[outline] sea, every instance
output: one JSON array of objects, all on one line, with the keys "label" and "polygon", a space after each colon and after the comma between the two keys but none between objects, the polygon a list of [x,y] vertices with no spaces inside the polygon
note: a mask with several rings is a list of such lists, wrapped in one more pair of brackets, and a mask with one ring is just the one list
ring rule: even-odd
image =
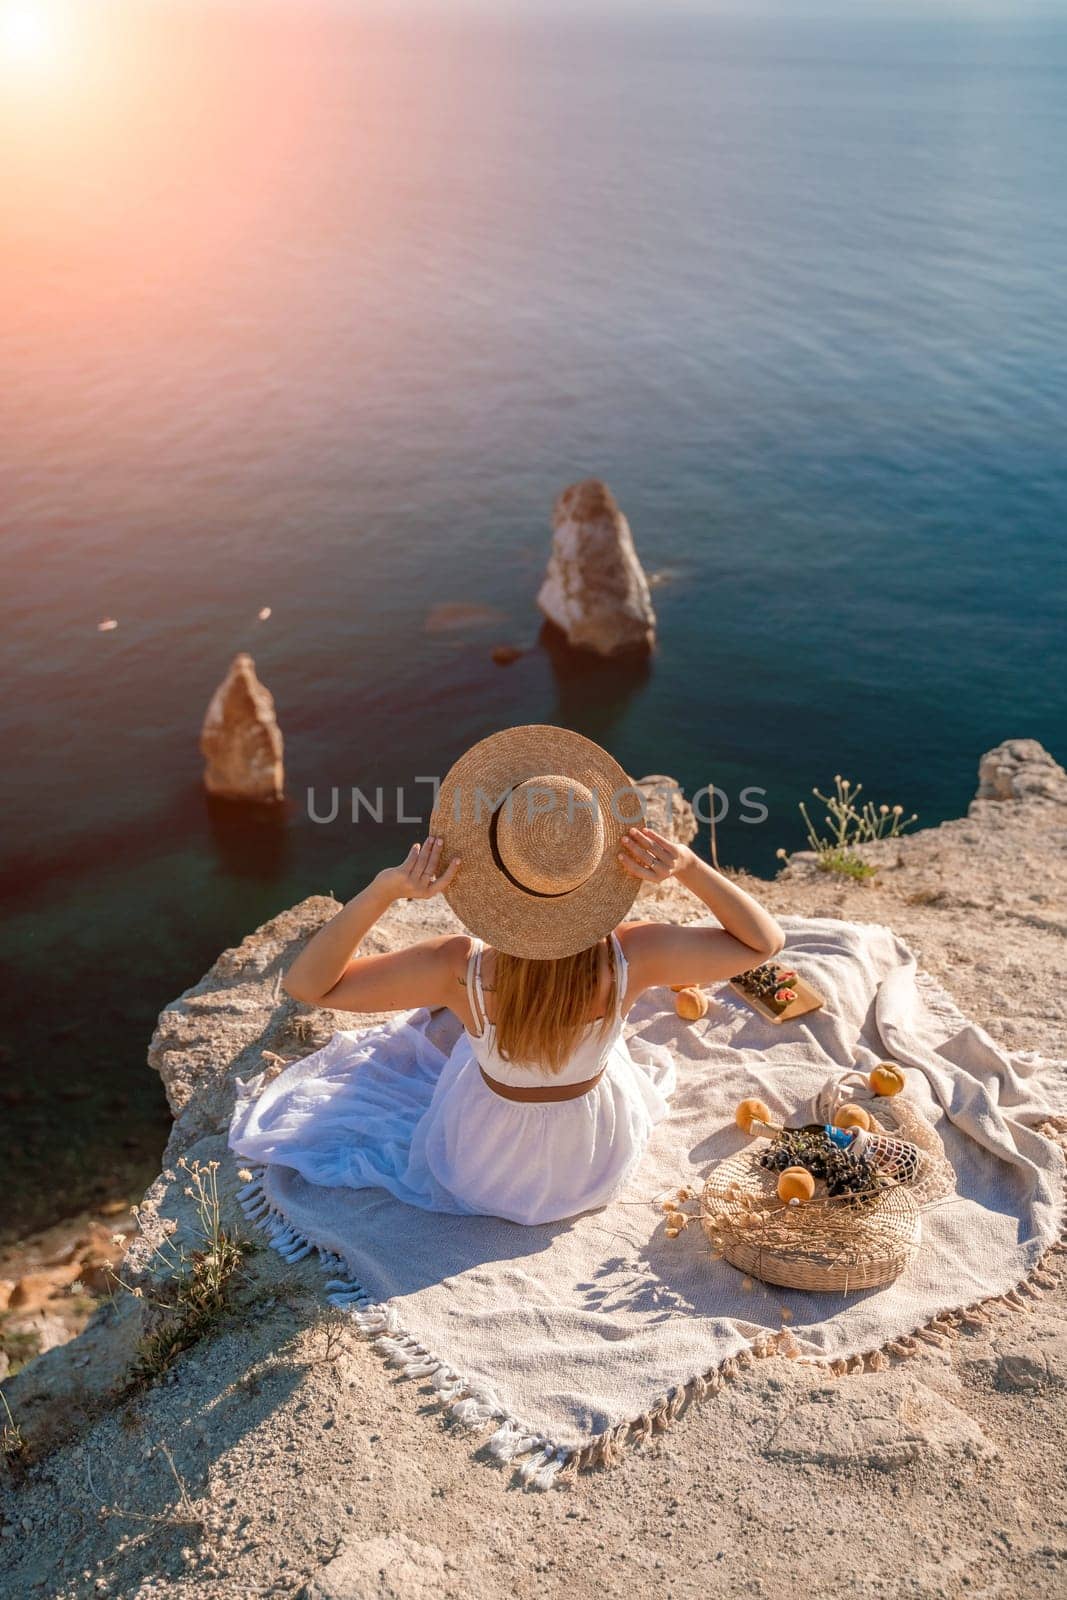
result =
[{"label": "sea", "polygon": [[[669,773],[689,792],[716,785],[719,861],[772,874],[778,849],[804,846],[798,802],[842,774],[930,825],[966,812],[981,752],[1014,735],[1067,754],[1064,600],[1067,593],[1067,14],[1046,8],[903,10],[857,5],[835,17],[670,9],[371,9],[323,0],[247,5],[57,2],[42,32],[0,39],[0,663],[3,1114],[8,1238],[82,1205],[132,1194],[156,1170],[169,1119],[145,1052],[158,1010],[258,923],[312,892],[346,896],[408,847],[429,807],[430,785],[473,740],[512,722],[559,722],[599,740],[632,774]],[[611,485],[653,582],[659,642],[647,665],[580,662],[543,635],[536,606],[556,494],[588,475]],[[288,802],[270,816],[206,801],[196,740],[206,704],[237,651],[251,651],[284,731]],[[382,811],[351,819],[354,787]],[[501,643],[524,652],[508,667],[490,658]]]}]

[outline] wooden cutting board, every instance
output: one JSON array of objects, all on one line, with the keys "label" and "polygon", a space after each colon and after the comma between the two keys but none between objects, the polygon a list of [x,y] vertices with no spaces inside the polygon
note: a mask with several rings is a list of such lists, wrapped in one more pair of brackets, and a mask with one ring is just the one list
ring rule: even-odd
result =
[{"label": "wooden cutting board", "polygon": [[749,993],[732,980],[729,985],[740,998],[760,1015],[775,1024],[791,1020],[821,1008],[824,1004],[824,998],[799,975],[789,986],[796,990],[796,999],[780,1010],[767,1005],[762,999]]}]

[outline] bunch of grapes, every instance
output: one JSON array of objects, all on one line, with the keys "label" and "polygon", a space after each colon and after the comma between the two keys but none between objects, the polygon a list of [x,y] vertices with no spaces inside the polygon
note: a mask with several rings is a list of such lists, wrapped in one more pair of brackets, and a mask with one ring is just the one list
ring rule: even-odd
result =
[{"label": "bunch of grapes", "polygon": [[767,1005],[777,1010],[782,1009],[798,996],[794,986],[797,976],[795,971],[781,967],[773,963],[765,963],[739,975],[735,982],[747,993],[761,1000]]},{"label": "bunch of grapes", "polygon": [[740,974],[736,980],[738,984],[752,994],[769,1001],[773,996],[775,990],[778,986],[777,981],[778,968],[772,963],[767,963]]},{"label": "bunch of grapes", "polygon": [[822,1125],[810,1125],[801,1128],[783,1129],[760,1156],[760,1164],[769,1171],[780,1172],[791,1166],[804,1167],[814,1178],[826,1181],[828,1195],[833,1197],[870,1194],[882,1185],[880,1175],[869,1156],[856,1154],[834,1142]]}]

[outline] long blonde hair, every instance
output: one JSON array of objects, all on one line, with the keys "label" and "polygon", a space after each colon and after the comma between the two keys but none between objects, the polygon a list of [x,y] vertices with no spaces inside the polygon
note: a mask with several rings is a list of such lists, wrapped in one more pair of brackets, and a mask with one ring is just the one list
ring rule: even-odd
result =
[{"label": "long blonde hair", "polygon": [[[572,1053],[579,1033],[589,1022],[587,1014],[600,986],[600,944],[596,944],[571,956],[546,960],[530,959],[496,952],[494,984],[496,1048],[506,1059],[555,1074],[561,1071]],[[610,991],[601,1024],[601,1032],[609,1028],[616,1001],[617,974],[612,960]]]}]

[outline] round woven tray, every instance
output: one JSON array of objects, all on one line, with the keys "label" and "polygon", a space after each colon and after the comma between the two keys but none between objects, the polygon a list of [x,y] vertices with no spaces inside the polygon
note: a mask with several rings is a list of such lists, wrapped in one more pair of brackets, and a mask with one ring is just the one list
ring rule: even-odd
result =
[{"label": "round woven tray", "polygon": [[907,1188],[896,1186],[860,1200],[829,1197],[819,1182],[814,1200],[791,1207],[777,1196],[777,1175],[760,1166],[759,1159],[765,1140],[718,1164],[704,1186],[701,1203],[701,1221],[710,1244],[738,1269],[767,1283],[814,1292],[853,1291],[877,1287],[895,1279],[912,1259],[922,1237],[919,1203]]}]

